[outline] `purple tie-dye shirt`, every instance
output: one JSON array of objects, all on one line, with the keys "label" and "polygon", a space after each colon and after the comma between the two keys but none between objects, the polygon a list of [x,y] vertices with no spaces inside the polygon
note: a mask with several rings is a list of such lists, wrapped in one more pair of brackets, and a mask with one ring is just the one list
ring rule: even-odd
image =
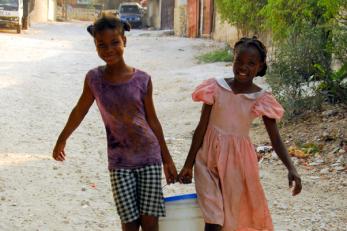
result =
[{"label": "purple tie-dye shirt", "polygon": [[147,92],[147,87],[150,79],[149,75],[142,71],[136,69],[131,79],[124,83],[116,84],[105,80],[103,76],[104,71],[104,67],[99,67],[89,71],[86,76],[87,82],[94,96],[105,125],[107,137],[109,170],[124,168],[129,169],[138,168],[154,164],[161,164],[161,152],[158,140],[147,122],[144,105],[144,99]]}]

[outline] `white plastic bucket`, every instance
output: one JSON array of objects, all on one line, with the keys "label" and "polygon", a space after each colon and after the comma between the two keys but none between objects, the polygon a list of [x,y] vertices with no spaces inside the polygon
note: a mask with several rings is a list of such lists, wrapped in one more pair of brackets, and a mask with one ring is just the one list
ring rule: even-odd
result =
[{"label": "white plastic bucket", "polygon": [[165,198],[166,213],[166,217],[159,219],[159,231],[200,231],[204,230],[204,221],[199,207],[197,201],[197,194],[187,194],[183,195],[175,196]]}]

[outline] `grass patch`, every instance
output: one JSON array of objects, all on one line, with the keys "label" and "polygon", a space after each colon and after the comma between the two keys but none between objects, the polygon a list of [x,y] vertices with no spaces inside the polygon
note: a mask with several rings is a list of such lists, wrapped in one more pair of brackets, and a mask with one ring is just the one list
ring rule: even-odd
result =
[{"label": "grass patch", "polygon": [[234,59],[233,58],[232,54],[229,49],[219,49],[221,50],[217,50],[210,52],[197,56],[197,61],[198,59],[199,63],[205,63],[224,62],[230,62]]}]

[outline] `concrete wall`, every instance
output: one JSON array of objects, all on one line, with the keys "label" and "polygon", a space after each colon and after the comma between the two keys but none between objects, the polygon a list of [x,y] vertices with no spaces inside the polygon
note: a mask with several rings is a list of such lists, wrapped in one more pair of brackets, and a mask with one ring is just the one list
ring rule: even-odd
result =
[{"label": "concrete wall", "polygon": [[57,4],[56,0],[49,0],[48,11],[48,20],[51,21],[55,21],[57,16]]},{"label": "concrete wall", "polygon": [[212,38],[217,41],[221,41],[226,42],[231,45],[233,45],[237,40],[238,42],[239,37],[237,29],[235,26],[232,26],[226,22],[222,21],[218,12],[215,12],[214,30],[213,30],[212,34]]},{"label": "concrete wall", "polygon": [[174,15],[174,32],[176,36],[186,36],[187,32],[187,0],[176,0],[175,4]]},{"label": "concrete wall", "polygon": [[30,16],[31,22],[36,23],[41,23],[45,22],[52,21],[56,20],[57,2],[56,0],[36,0],[35,3],[34,9]]},{"label": "concrete wall", "polygon": [[148,3],[147,9],[148,11],[148,18],[147,23],[149,27],[153,27],[156,29],[160,29],[161,27],[161,0],[149,0]]},{"label": "concrete wall", "polygon": [[[248,35],[244,35],[240,32],[238,32],[237,28],[227,23],[222,21],[218,12],[215,12],[215,16],[214,29],[212,35],[212,39],[219,41],[228,43],[232,48],[234,45],[240,38],[245,37],[251,37],[255,35],[251,31]],[[259,40],[262,41],[267,48],[268,52],[268,55],[271,56],[272,52],[272,38],[271,33],[264,31],[263,33],[257,34],[256,35]]]}]

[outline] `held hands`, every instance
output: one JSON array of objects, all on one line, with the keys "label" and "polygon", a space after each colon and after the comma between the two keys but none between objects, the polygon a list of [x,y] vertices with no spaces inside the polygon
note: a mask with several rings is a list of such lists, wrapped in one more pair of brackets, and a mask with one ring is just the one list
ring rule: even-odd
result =
[{"label": "held hands", "polygon": [[64,149],[66,144],[66,142],[59,142],[58,140],[54,148],[53,153],[52,155],[55,160],[58,161],[64,161],[65,159],[65,155],[66,157]]},{"label": "held hands", "polygon": [[[299,175],[296,171],[289,171],[288,173],[289,187],[292,188],[292,195],[294,196],[298,195],[301,191],[302,190],[301,179]],[[293,180],[294,182],[294,189],[293,186]]]},{"label": "held hands", "polygon": [[176,182],[177,176],[177,171],[175,166],[173,162],[174,161],[170,161],[166,163],[163,163],[163,168],[166,179],[167,184],[172,184]]},{"label": "held hands", "polygon": [[193,175],[192,172],[192,168],[187,167],[183,167],[178,176],[178,180],[179,182],[184,184],[188,184],[192,183],[192,179]]}]

